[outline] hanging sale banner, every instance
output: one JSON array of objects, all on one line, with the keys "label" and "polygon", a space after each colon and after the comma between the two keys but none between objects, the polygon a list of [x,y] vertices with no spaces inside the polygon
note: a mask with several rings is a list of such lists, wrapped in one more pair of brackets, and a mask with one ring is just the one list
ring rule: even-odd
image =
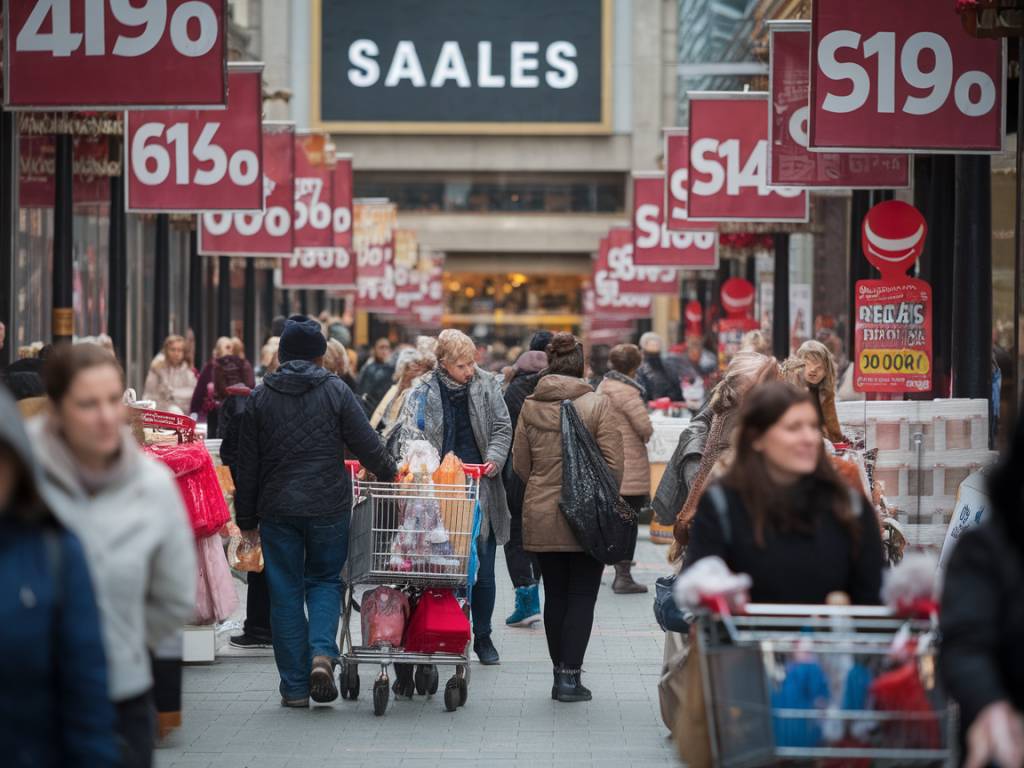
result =
[{"label": "hanging sale banner", "polygon": [[295,138],[295,169],[293,226],[295,248],[329,249],[333,247],[332,217],[333,219],[331,172],[327,148],[327,136],[318,133],[298,132]]},{"label": "hanging sale banner", "polygon": [[[618,293],[661,294],[677,295],[681,272],[674,267],[637,266],[633,259],[632,229],[628,227],[613,227],[603,242],[607,242],[607,248],[600,251],[596,269],[607,271],[603,279],[616,282]],[[595,273],[595,284],[598,277]]]},{"label": "hanging sale banner", "polygon": [[225,105],[227,96],[227,0],[149,0],[143,3],[115,0],[4,0],[3,49],[4,107],[19,109],[66,109],[70,110],[196,108]]},{"label": "hanging sale banner", "polygon": [[916,208],[898,199],[878,204],[868,211],[862,226],[862,246],[865,258],[882,273],[882,280],[859,280],[856,285],[856,302],[854,390],[858,392],[915,393],[929,392],[932,387],[932,296],[930,283],[905,275],[923,251],[927,233],[925,219]]},{"label": "hanging sale banner", "polygon": [[[109,140],[104,136],[81,136],[73,138],[73,201],[76,206],[84,204],[102,204],[110,202],[110,177],[121,175],[121,161],[109,159]],[[18,162],[18,199],[20,207],[43,208],[53,208],[55,203],[55,164],[56,143],[53,135],[31,136],[21,135],[19,139]]]},{"label": "hanging sale banner", "polygon": [[768,186],[795,186],[822,189],[858,189],[907,188],[910,183],[910,159],[906,154],[813,152],[808,149],[807,129],[809,110],[808,104],[810,79],[809,66],[811,21],[768,21],[770,48],[769,83],[770,102]]},{"label": "hanging sale banner", "polygon": [[795,188],[767,186],[767,170],[769,103],[767,94],[759,92],[689,92],[689,109],[690,162],[687,180],[688,216],[691,220],[722,221],[807,221],[809,213],[807,191]]},{"label": "hanging sale banner", "polygon": [[651,293],[622,293],[618,279],[612,276],[609,267],[610,236],[601,239],[598,252],[593,261],[592,288],[594,312],[598,315],[611,315],[638,318],[648,317],[651,311],[652,302]]},{"label": "hanging sale banner", "polygon": [[256,256],[265,257],[290,256],[294,248],[292,217],[294,193],[295,157],[294,122],[263,122],[263,180],[264,210],[257,212],[205,212],[199,218],[198,250],[205,255]]},{"label": "hanging sale banner", "polygon": [[681,231],[694,230],[707,232],[713,227],[705,222],[692,222],[688,220],[687,207],[687,184],[690,150],[688,128],[664,128],[663,132],[664,136],[665,182],[665,201],[664,210],[668,212],[665,221],[666,228],[671,231]]},{"label": "hanging sale banner", "polygon": [[934,0],[857,0],[812,0],[810,111],[809,142],[812,149],[923,152],[1002,152],[1005,136],[1005,46],[1002,40],[977,38],[965,32],[957,12],[937,5]]},{"label": "hanging sale banner", "polygon": [[634,205],[633,210],[633,260],[637,266],[669,266],[678,269],[716,269],[718,264],[718,240],[716,231],[671,231],[664,225],[665,185],[665,175],[660,172],[633,172]]},{"label": "hanging sale banner", "polygon": [[262,63],[229,64],[230,99],[226,110],[191,110],[130,111],[125,114],[126,211],[134,212],[262,211],[264,202],[262,158]]},{"label": "hanging sale banner", "polygon": [[[334,290],[348,290],[356,288],[356,263],[352,246],[352,161],[350,155],[335,156],[333,167],[328,164],[328,187],[322,190],[320,198],[330,199],[332,208],[330,228],[332,247],[308,247],[296,248],[288,258],[282,259],[282,285],[290,287],[328,288]],[[316,211],[321,200],[314,201],[311,197],[301,204],[308,205],[307,210]],[[307,216],[307,227],[312,223],[312,216]],[[312,191],[316,184],[307,184]],[[321,236],[317,230],[312,230],[317,237]]]},{"label": "hanging sale banner", "polygon": [[354,218],[353,245],[356,254],[357,268],[358,305],[360,309],[385,312],[393,310],[396,290],[390,271],[394,261],[395,235],[397,220],[397,205],[385,199],[362,199],[354,202],[353,207]]}]

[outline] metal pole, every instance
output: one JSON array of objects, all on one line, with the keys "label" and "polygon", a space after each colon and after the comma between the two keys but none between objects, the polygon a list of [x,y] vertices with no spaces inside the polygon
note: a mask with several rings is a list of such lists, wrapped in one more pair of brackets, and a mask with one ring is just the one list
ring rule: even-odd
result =
[{"label": "metal pole", "polygon": [[300,314],[308,316],[309,310],[309,290],[305,289],[299,290]]},{"label": "metal pole", "polygon": [[956,160],[956,193],[953,283],[956,287],[953,297],[953,311],[952,368],[953,397],[992,398],[992,288],[990,160],[989,156],[957,155]]},{"label": "metal pole", "polygon": [[[274,316],[275,294],[273,277],[273,273],[269,270],[263,270],[264,281],[262,297],[262,330],[264,334],[269,333]],[[261,345],[263,340],[261,334]]]},{"label": "metal pole", "polygon": [[256,324],[256,280],[255,261],[251,258],[245,259],[244,278],[243,335],[247,358],[251,361],[258,361],[259,351]]},{"label": "metal pole", "polygon": [[188,302],[188,324],[193,333],[195,352],[194,366],[200,367],[206,345],[206,337],[203,319],[203,277],[204,271],[203,258],[198,254],[197,229],[192,229],[190,233],[189,248],[189,279]]},{"label": "metal pole", "polygon": [[221,256],[217,258],[219,267],[217,297],[216,303],[217,307],[217,330],[218,336],[232,337],[231,322],[232,318],[231,295],[231,268],[230,257]]},{"label": "metal pole", "polygon": [[[124,175],[122,174],[110,178],[110,220],[108,250],[108,287],[107,306],[108,310],[107,327],[119,360],[127,362],[127,262],[126,233],[127,219],[124,200]],[[111,138],[109,144],[109,157],[113,160],[119,161],[121,157],[121,139]]]},{"label": "metal pole", "polygon": [[1021,416],[1020,410],[1024,402],[1024,371],[1021,364],[1022,351],[1021,346],[1024,336],[1021,332],[1021,326],[1024,321],[1024,261],[1024,140],[1024,60],[1024,49],[1018,42],[1018,91],[1016,169],[1016,206],[1015,239],[1013,320],[1013,352],[1012,359],[1013,391],[1014,395],[1011,399],[1008,424],[1015,424]]},{"label": "metal pole", "polygon": [[156,231],[153,291],[152,347],[154,356],[162,350],[164,340],[169,331],[170,251],[169,214],[161,213],[156,215]]},{"label": "metal pole", "polygon": [[287,318],[292,314],[291,309],[291,294],[289,289],[285,288],[281,289],[280,296],[281,301],[280,308],[281,309],[280,314]]},{"label": "metal pole", "polygon": [[71,135],[61,134],[56,137],[54,230],[53,237],[52,312],[51,336],[54,343],[71,342],[74,332],[73,299],[73,148]]},{"label": "metal pole", "polygon": [[777,233],[773,235],[775,256],[774,273],[772,340],[773,354],[780,362],[790,355],[790,298],[789,233]]}]

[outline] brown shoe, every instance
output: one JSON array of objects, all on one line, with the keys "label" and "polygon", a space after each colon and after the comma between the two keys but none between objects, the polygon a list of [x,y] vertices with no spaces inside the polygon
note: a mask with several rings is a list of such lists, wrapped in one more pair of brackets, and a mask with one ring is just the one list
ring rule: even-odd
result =
[{"label": "brown shoe", "polygon": [[338,691],[334,676],[334,662],[329,656],[317,656],[313,659],[310,677],[310,696],[315,703],[329,703],[335,701],[338,697]]},{"label": "brown shoe", "polygon": [[612,589],[615,594],[639,594],[648,592],[648,587],[638,583],[634,580],[631,574],[631,561],[626,561],[614,565],[616,575],[612,584]]}]

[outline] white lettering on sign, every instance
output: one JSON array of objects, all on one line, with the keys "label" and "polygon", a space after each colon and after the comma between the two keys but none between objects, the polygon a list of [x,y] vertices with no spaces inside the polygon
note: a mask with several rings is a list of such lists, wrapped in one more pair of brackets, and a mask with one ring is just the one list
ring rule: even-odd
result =
[{"label": "white lettering on sign", "polygon": [[[697,173],[708,178],[693,181],[693,190],[696,195],[705,196],[717,195],[724,188],[728,196],[739,196],[744,188],[754,188],[760,196],[776,195],[786,198],[795,198],[804,193],[800,188],[767,187],[767,139],[760,139],[745,161],[741,163],[739,139],[731,139],[721,142],[716,139],[705,138],[694,141],[691,151],[691,165]],[[724,167],[719,158],[726,160]]]},{"label": "white lettering on sign", "polygon": [[[146,55],[158,45],[168,30],[167,0],[147,0],[140,5],[134,5],[131,0],[84,0],[84,20],[82,32],[73,31],[71,23],[71,0],[37,0],[25,23],[17,35],[14,46],[17,51],[50,52],[54,57],[67,57],[79,49],[84,41],[86,56],[103,56],[108,54],[108,42],[105,31],[105,15],[107,3],[115,20],[125,27],[139,27],[142,31],[137,36],[117,35],[110,50],[114,56],[132,58]],[[169,29],[171,42],[175,50],[183,56],[194,58],[207,54],[217,42],[220,32],[215,12],[208,2],[193,0],[180,5],[170,17]]]},{"label": "white lettering on sign", "polygon": [[302,229],[308,225],[314,229],[323,230],[332,225],[332,210],[329,203],[321,199],[323,188],[323,179],[314,177],[296,177],[294,181],[295,185],[295,198],[294,202],[295,216],[295,229]]},{"label": "white lettering on sign", "polygon": [[351,263],[350,253],[344,248],[303,248],[294,250],[289,259],[289,268],[317,269],[347,269]]},{"label": "white lettering on sign", "polygon": [[[134,175],[143,185],[156,186],[166,181],[172,171],[172,156],[167,147],[173,147],[173,161],[174,183],[180,185],[192,183],[202,186],[216,185],[227,175],[233,183],[239,186],[249,186],[257,181],[260,169],[257,156],[252,150],[244,149],[237,150],[229,157],[223,148],[212,142],[220,126],[219,122],[205,123],[193,146],[190,141],[188,123],[175,123],[165,128],[164,123],[150,122],[140,126],[136,131],[131,144],[130,159]],[[193,171],[192,158],[196,166]]]},{"label": "white lettering on sign", "polygon": [[[393,88],[405,83],[417,88],[442,88],[452,82],[459,88],[473,88],[474,82],[459,41],[444,41],[435,61],[428,81],[423,61],[413,40],[401,40],[396,45],[387,67],[383,82],[384,87]],[[482,88],[503,88],[530,89],[539,87],[542,52],[538,41],[514,41],[510,43],[508,76],[494,71],[494,54],[492,41],[478,41],[475,86]],[[543,74],[544,82],[552,89],[570,89],[579,83],[576,46],[571,41],[553,41],[543,50],[543,60],[547,67]],[[380,46],[372,39],[360,38],[350,44],[348,78],[353,87],[370,88],[381,82],[382,67]]]},{"label": "white lettering on sign", "polygon": [[663,225],[659,225],[660,207],[655,204],[640,204],[636,209],[634,224],[639,233],[635,242],[637,248],[646,249],[659,248],[688,249],[695,246],[701,249],[713,248],[716,232],[700,232],[670,231]]},{"label": "white lettering on sign", "polygon": [[[907,85],[918,91],[928,91],[923,95],[907,95],[898,110],[908,115],[930,115],[945,106],[952,90],[955,107],[967,117],[978,117],[988,114],[996,105],[996,85],[988,74],[979,70],[966,71],[954,79],[954,62],[950,46],[940,34],[922,31],[909,36],[899,54],[899,74]],[[818,45],[818,62],[820,70],[830,80],[846,83],[843,88],[847,93],[826,92],[822,105],[825,111],[840,114],[852,113],[864,106],[871,96],[871,79],[866,68],[853,61],[840,61],[837,53],[845,50],[862,51],[863,59],[877,59],[877,91],[875,95],[877,113],[896,113],[897,66],[896,32],[881,31],[861,41],[861,35],[851,30],[837,30],[824,36]]]}]

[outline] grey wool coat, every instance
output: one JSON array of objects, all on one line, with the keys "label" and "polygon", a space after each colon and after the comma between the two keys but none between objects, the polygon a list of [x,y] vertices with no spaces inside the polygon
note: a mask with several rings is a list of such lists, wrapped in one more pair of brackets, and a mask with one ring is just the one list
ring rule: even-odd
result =
[{"label": "grey wool coat", "polygon": [[[499,381],[495,376],[477,367],[476,374],[469,384],[469,405],[471,425],[478,449],[485,462],[494,463],[498,469],[496,476],[482,478],[480,489],[480,504],[482,512],[481,538],[487,539],[492,532],[498,545],[506,544],[510,537],[510,515],[501,472],[508,458],[513,436],[510,419]],[[440,453],[444,439],[443,408],[439,381],[432,372],[421,378],[407,398],[400,417],[402,433],[400,444],[415,438],[418,432],[417,415],[422,397],[427,396],[424,411],[424,432],[428,440]]]}]

